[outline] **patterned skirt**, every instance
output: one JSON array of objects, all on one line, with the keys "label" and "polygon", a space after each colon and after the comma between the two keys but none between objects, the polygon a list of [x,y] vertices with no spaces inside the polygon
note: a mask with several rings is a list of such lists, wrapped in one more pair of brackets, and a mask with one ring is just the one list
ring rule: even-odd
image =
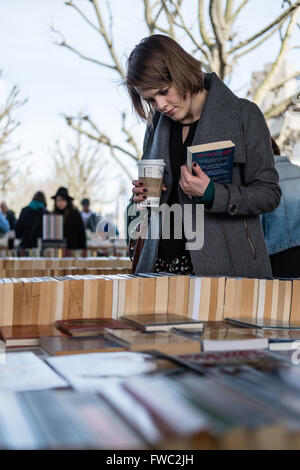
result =
[{"label": "patterned skirt", "polygon": [[155,264],[154,269],[154,273],[162,272],[180,275],[194,275],[194,271],[192,263],[189,255],[181,255],[183,256],[168,258],[157,258]]}]

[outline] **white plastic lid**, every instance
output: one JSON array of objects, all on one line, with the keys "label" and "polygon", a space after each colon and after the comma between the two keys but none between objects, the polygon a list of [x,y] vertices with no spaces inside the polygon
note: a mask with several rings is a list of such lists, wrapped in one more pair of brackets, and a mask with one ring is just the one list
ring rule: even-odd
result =
[{"label": "white plastic lid", "polygon": [[138,165],[157,166],[165,166],[166,164],[164,160],[162,159],[144,159],[146,160],[141,160],[137,162]]}]

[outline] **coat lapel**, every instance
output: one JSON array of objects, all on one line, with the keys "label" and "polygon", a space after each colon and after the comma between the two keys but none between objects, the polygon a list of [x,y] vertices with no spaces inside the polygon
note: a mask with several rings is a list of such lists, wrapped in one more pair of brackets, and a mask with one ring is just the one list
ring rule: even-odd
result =
[{"label": "coat lapel", "polygon": [[196,129],[193,141],[193,145],[197,145],[226,140],[231,140],[235,145],[235,156],[234,161],[237,163],[245,163],[245,151],[243,143],[241,123],[240,119],[238,99],[231,91],[218,77],[215,73],[212,73],[210,87],[201,118]]}]

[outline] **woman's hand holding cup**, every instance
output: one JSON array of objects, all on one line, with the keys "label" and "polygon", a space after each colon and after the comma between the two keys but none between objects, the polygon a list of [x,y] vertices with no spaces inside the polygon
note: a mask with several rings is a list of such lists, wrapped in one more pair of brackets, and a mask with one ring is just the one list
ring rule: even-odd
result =
[{"label": "woman's hand holding cup", "polygon": [[[148,191],[143,182],[138,180],[133,180],[132,182],[133,186],[132,190],[133,196],[133,202],[136,203],[140,203],[146,200],[147,198],[147,193]],[[162,187],[162,191],[166,191],[167,188],[163,185]]]}]

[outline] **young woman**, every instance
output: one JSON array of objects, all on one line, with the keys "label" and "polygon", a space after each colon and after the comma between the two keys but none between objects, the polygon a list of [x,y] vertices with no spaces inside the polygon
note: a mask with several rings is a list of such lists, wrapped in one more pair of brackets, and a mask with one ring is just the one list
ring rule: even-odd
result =
[{"label": "young woman", "polygon": [[[155,218],[159,217],[157,211],[152,211],[148,236],[143,246],[136,272],[172,272],[181,274],[241,276],[246,277],[271,277],[272,273],[260,222],[259,215],[274,210],[279,203],[281,194],[273,158],[270,135],[263,114],[255,104],[245,99],[240,99],[213,73],[202,73],[200,62],[184,51],[178,43],[167,36],[153,35],[141,41],[130,54],[128,61],[126,84],[134,108],[139,117],[149,122],[145,137],[143,159],[164,158],[166,165],[164,175],[164,185],[161,202],[170,206],[177,202],[181,205],[183,214],[187,207],[203,204],[205,208],[204,221],[204,248],[187,250],[185,235],[178,241],[172,234],[172,223],[170,240],[151,238],[150,230]],[[235,144],[235,152],[232,184],[215,183],[196,165],[193,175],[186,166],[186,146],[202,144],[230,140]],[[139,180],[133,180],[133,203],[139,203],[147,197],[147,190]]]},{"label": "young woman", "polygon": [[67,249],[86,249],[86,237],[84,225],[82,220],[81,215],[77,208],[74,207],[73,202],[73,198],[69,194],[67,188],[60,187],[52,198],[55,202],[55,205],[53,213],[63,215],[63,229],[64,237],[67,241]]}]

